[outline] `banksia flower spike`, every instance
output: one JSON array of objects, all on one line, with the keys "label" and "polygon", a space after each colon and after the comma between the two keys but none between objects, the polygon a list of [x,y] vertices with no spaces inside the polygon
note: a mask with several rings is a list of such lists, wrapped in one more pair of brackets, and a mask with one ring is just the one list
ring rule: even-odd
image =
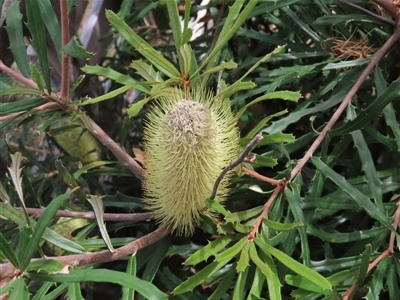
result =
[{"label": "banksia flower spike", "polygon": [[[188,236],[194,232],[194,226],[198,224],[203,216],[211,216],[212,212],[207,207],[204,200],[210,196],[216,179],[221,172],[238,154],[239,137],[236,127],[236,120],[230,109],[229,101],[215,97],[201,89],[185,93],[177,88],[170,96],[160,97],[147,116],[144,133],[144,144],[146,159],[143,182],[145,207],[153,212],[155,219],[161,224],[167,226],[178,234]],[[216,200],[221,202],[225,199],[228,193],[230,174],[228,173],[219,185],[218,193]]]}]

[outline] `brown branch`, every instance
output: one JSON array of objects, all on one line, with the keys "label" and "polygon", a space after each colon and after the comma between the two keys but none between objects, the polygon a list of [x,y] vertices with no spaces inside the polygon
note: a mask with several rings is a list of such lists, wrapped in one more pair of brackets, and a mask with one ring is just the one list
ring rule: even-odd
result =
[{"label": "brown branch", "polygon": [[[64,103],[69,102],[69,62],[70,58],[63,50],[61,54],[62,58],[62,67],[61,82],[61,86],[60,97]],[[61,28],[61,38],[63,48],[69,41],[69,20],[68,15],[67,0],[60,0],[60,6]]]},{"label": "brown branch", "polygon": [[[104,221],[114,221],[127,222],[125,221],[133,222],[137,222],[146,221],[152,218],[152,213],[133,213],[129,214],[109,213],[104,213],[103,216]],[[74,211],[58,210],[55,215],[57,217],[73,218],[96,219],[94,212],[78,212]],[[39,215],[44,212],[44,208],[26,208],[27,213],[30,215]],[[20,211],[24,210],[20,207],[16,207],[14,208]]]},{"label": "brown branch", "polygon": [[[383,258],[388,257],[392,255],[388,249],[381,254],[371,263],[369,265],[367,271],[367,275]],[[348,300],[351,295],[357,287],[357,282],[356,282],[346,291],[347,292],[343,295],[342,300]]]},{"label": "brown branch", "polygon": [[278,180],[261,175],[258,173],[254,171],[248,169],[244,167],[242,167],[242,171],[247,175],[257,179],[264,182],[268,183],[275,186],[278,186],[281,181],[282,180]]},{"label": "brown branch", "polygon": [[[392,224],[396,232],[397,230],[397,229],[400,225],[400,202],[397,203],[397,208],[395,213],[393,222]],[[394,247],[395,237],[395,233],[393,232],[391,232],[389,240],[389,244],[388,249],[390,252],[390,253],[394,253]]]},{"label": "brown branch", "polygon": [[[141,166],[137,163],[135,159],[128,154],[117,144],[92,120],[86,116],[81,117],[82,124],[92,133],[92,135],[96,138],[107,148],[114,153],[114,155],[120,159],[134,174],[139,180],[143,180],[143,170]],[[88,121],[89,123],[85,122]]]},{"label": "brown branch", "polygon": [[[0,70],[9,75],[16,80],[21,83],[32,88],[37,89],[38,89],[38,87],[36,83],[34,81],[24,77],[24,76],[20,74],[12,69],[8,67],[0,60]],[[45,92],[47,93],[46,89]]]},{"label": "brown branch", "polygon": [[389,24],[395,26],[396,24],[396,22],[395,21],[385,17],[379,15],[374,13],[371,11],[351,2],[344,0],[336,0],[339,2],[343,3],[347,5],[355,8],[377,19],[381,21]]},{"label": "brown branch", "polygon": [[375,3],[379,5],[385,9],[396,21],[397,26],[400,20],[400,2],[399,4],[398,0],[371,0]]},{"label": "brown branch", "polygon": [[[170,229],[166,227],[161,227],[156,230],[124,246],[117,249],[113,252],[106,250],[91,253],[91,252],[86,253],[55,257],[47,257],[44,259],[55,260],[69,266],[81,266],[96,263],[101,263],[118,260],[119,259],[130,255],[134,255],[141,249],[158,241],[170,233]],[[4,278],[13,277],[19,271],[10,263],[0,264],[1,275],[0,278]],[[34,259],[30,261],[36,261],[41,259]]]},{"label": "brown branch", "polygon": [[[36,107],[29,111],[31,113],[33,113],[50,109],[59,108],[59,104],[55,102],[49,102]],[[4,121],[15,118],[16,117],[26,112],[28,112],[24,110],[24,111],[19,112],[3,116],[0,116],[0,121]]]},{"label": "brown branch", "polygon": [[256,135],[248,144],[238,158],[234,160],[226,167],[225,167],[216,180],[210,198],[213,199],[216,197],[217,192],[219,184],[222,180],[228,171],[232,170],[234,168],[244,161],[247,156],[257,143],[263,139],[262,135]]},{"label": "brown branch", "polygon": [[367,77],[383,57],[394,44],[399,40],[400,36],[400,26],[397,26],[394,33],[379,50],[373,58],[369,64],[360,76],[354,85],[343,100],[341,104],[335,112],[325,127],[316,139],[304,156],[291,172],[290,180],[293,180],[296,175],[300,172],[306,163],[311,157],[322,141],[331,129],[345,109],[350,104],[353,97],[361,86]]}]

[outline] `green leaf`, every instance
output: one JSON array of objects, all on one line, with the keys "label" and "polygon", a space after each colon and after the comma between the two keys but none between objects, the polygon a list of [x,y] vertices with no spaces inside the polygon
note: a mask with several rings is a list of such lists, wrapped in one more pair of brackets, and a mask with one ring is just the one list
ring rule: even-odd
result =
[{"label": "green leaf", "polygon": [[20,269],[25,270],[38,247],[43,234],[46,228],[50,223],[55,215],[57,211],[66,199],[68,199],[71,192],[63,194],[53,199],[50,203],[45,209],[39,218],[38,222],[37,222],[31,237],[30,242],[30,246],[21,258],[21,262]]},{"label": "green leaf", "polygon": [[89,201],[93,208],[97,223],[98,226],[102,237],[108,248],[110,252],[115,252],[115,251],[113,247],[105,225],[103,215],[104,217],[104,208],[101,196],[93,195],[89,195],[88,197],[88,201]]},{"label": "green leaf", "polygon": [[94,56],[95,54],[86,51],[83,46],[81,46],[76,36],[73,36],[69,43],[68,43],[62,47],[62,51],[66,54],[72,57],[84,60],[87,60]]},{"label": "green leaf", "polygon": [[179,49],[179,51],[182,57],[183,61],[183,73],[189,76],[189,75],[192,65],[193,50],[191,49],[190,45],[186,44],[183,44]]},{"label": "green leaf", "polygon": [[82,71],[88,74],[98,75],[99,76],[103,76],[113,80],[120,84],[135,88],[140,91],[147,93],[149,93],[149,88],[144,86],[140,83],[138,82],[128,75],[125,75],[114,70],[108,67],[105,68],[100,66],[93,66],[85,65],[82,69]]},{"label": "green leaf", "polygon": [[285,275],[285,282],[290,285],[304,290],[307,291],[322,294],[324,294],[325,291],[320,287],[308,280],[303,277],[299,276],[291,275],[287,274],[289,275]]},{"label": "green leaf", "polygon": [[53,283],[49,282],[44,282],[40,288],[36,291],[34,295],[33,294],[31,300],[39,300],[46,299],[44,298],[49,289],[53,286]]},{"label": "green leaf", "polygon": [[10,49],[14,57],[16,63],[18,67],[21,72],[26,78],[31,78],[30,74],[29,61],[26,51],[27,47],[24,41],[23,27],[22,20],[23,15],[20,12],[20,1],[15,1],[8,7],[5,13],[6,15],[7,24],[6,29],[10,44],[9,50]]},{"label": "green leaf", "polygon": [[83,106],[91,104],[99,103],[100,102],[114,98],[119,95],[126,92],[127,90],[131,88],[131,87],[126,85],[119,88],[111,91],[107,93],[94,98],[90,98],[80,103],[74,103],[71,105],[76,106]]},{"label": "green leaf", "polygon": [[258,255],[255,244],[251,243],[249,251],[250,257],[259,270],[263,273],[267,281],[268,285],[268,290],[270,299],[275,299],[277,300],[282,299],[281,290],[281,284],[279,280],[278,275],[276,272],[276,268],[273,264],[271,257],[267,254],[268,259],[264,262]]},{"label": "green leaf", "polygon": [[334,129],[330,131],[330,135],[334,136],[347,134],[353,131],[364,127],[369,121],[374,120],[382,111],[387,105],[396,99],[400,96],[400,77],[398,79],[392,82],[387,89],[370,104],[366,109],[361,111],[354,120],[350,121],[346,124],[338,128]]},{"label": "green leaf", "polygon": [[[382,192],[382,186],[381,182],[377,176],[377,172],[372,155],[361,131],[362,130],[356,130],[351,133],[352,139],[353,137],[354,144],[357,149],[362,165],[362,169],[364,172],[367,179],[367,183],[370,189],[372,195],[378,207],[383,211]],[[354,119],[356,116],[355,111],[353,106],[349,106],[348,109],[351,119]]]},{"label": "green leaf", "polygon": [[174,289],[173,293],[176,295],[182,294],[191,291],[197,286],[199,285],[209,277],[216,273],[219,270],[227,264],[229,260],[225,260],[227,261],[223,261],[217,262],[218,261],[213,262],[199,271],[194,275],[189,278]]},{"label": "green leaf", "polygon": [[139,60],[133,61],[130,65],[130,67],[136,70],[138,74],[144,78],[146,80],[150,82],[161,82],[163,81],[159,73],[155,71],[153,67],[145,62],[141,59]]},{"label": "green leaf", "polygon": [[256,238],[256,243],[263,251],[272,255],[283,264],[294,272],[312,282],[324,290],[332,290],[332,286],[330,282],[320,274],[298,262],[283,252],[269,245],[261,240]]},{"label": "green leaf", "polygon": [[232,238],[228,236],[220,236],[219,238],[209,243],[191,255],[185,262],[185,266],[193,265],[197,265],[199,263],[203,261],[206,261],[209,257],[214,256],[228,245],[232,240]]},{"label": "green leaf", "polygon": [[294,229],[298,227],[300,227],[304,225],[302,222],[292,223],[282,223],[278,222],[268,219],[264,218],[263,221],[264,224],[270,228],[277,231],[289,231]]},{"label": "green leaf", "polygon": [[75,282],[77,283],[68,283],[68,289],[67,296],[69,299],[84,300],[81,293],[81,283],[79,282]]},{"label": "green leaf", "polygon": [[219,213],[223,215],[224,216],[226,216],[229,212],[222,206],[220,202],[216,201],[215,199],[207,198],[205,201],[205,203],[210,209]]},{"label": "green leaf", "polygon": [[232,297],[233,300],[242,300],[244,297],[246,280],[248,275],[249,270],[247,267],[244,271],[239,273],[237,278],[236,281],[233,292]]},{"label": "green leaf", "polygon": [[47,55],[46,40],[46,35],[42,16],[39,7],[38,0],[25,0],[26,10],[28,21],[26,24],[28,28],[31,33],[32,38],[31,42],[33,46],[38,57],[39,63],[48,93],[51,93],[50,72],[50,68]]},{"label": "green leaf", "polygon": [[333,182],[345,192],[358,204],[360,208],[364,209],[369,215],[379,221],[383,225],[390,230],[394,232],[393,226],[391,226],[390,219],[375,205],[370,201],[369,197],[363,194],[357,189],[347,182],[345,178],[334,171],[324,163],[318,157],[312,157],[311,161],[325,176],[330,178]]},{"label": "green leaf", "polygon": [[26,271],[44,272],[45,273],[49,274],[59,272],[67,265],[53,259],[38,259],[40,260],[35,260],[29,263],[29,264],[26,269]]},{"label": "green leaf", "polygon": [[0,231],[0,251],[10,262],[14,267],[19,268],[20,263],[16,255],[15,256],[15,252],[7,241],[2,233]]},{"label": "green leaf", "polygon": [[154,285],[127,273],[104,269],[86,269],[84,270],[73,270],[68,274],[58,274],[52,275],[28,273],[28,277],[36,280],[67,283],[76,282],[106,282],[118,284],[124,287],[132,288],[149,300],[167,299],[167,295],[162,292]]},{"label": "green leaf", "polygon": [[239,261],[238,259],[237,266],[237,272],[242,272],[246,270],[249,266],[249,255],[250,243],[252,242],[247,241],[247,242],[244,246],[240,254]]},{"label": "green leaf", "polygon": [[[258,147],[272,144],[285,143],[291,143],[295,142],[295,138],[293,134],[287,134],[280,132],[275,132],[277,133],[269,134],[263,134],[263,139],[255,145]],[[253,139],[249,137],[245,137],[240,139],[240,144],[241,146],[245,146]]]},{"label": "green leaf", "polygon": [[283,110],[283,111],[278,112],[268,116],[264,118],[256,125],[246,134],[245,138],[249,138],[251,139],[255,137],[265,126],[267,122],[268,122],[273,118],[283,115],[287,113],[287,110]]},{"label": "green leaf", "polygon": [[[183,44],[182,41],[182,35],[181,20],[179,14],[177,1],[166,1],[167,11],[168,11],[169,23],[172,33],[175,46],[178,57],[180,69],[183,72],[185,69],[184,60],[181,53],[180,49]],[[185,72],[185,74],[189,74],[187,73]]]},{"label": "green leaf", "polygon": [[367,244],[365,247],[365,249],[362,255],[362,259],[361,259],[359,275],[357,281],[358,286],[363,284],[368,273],[368,269],[371,257],[372,248],[371,244]]},{"label": "green leaf", "polygon": [[41,98],[31,98],[33,99],[25,100],[20,100],[16,102],[12,102],[0,103],[0,110],[1,114],[7,115],[13,113],[26,111],[34,108],[47,102],[45,99]]},{"label": "green leaf", "polygon": [[[136,277],[137,267],[136,257],[137,256],[133,255],[129,258],[126,270],[127,275],[128,274]],[[135,290],[132,288],[127,287],[123,287],[122,290],[122,295],[121,300],[128,300],[135,299]]]},{"label": "green leaf", "polygon": [[35,65],[31,63],[29,65],[32,76],[40,91],[44,91],[43,83],[39,72]]},{"label": "green leaf", "polygon": [[46,21],[44,23],[49,34],[55,47],[55,52],[57,53],[60,63],[61,61],[61,45],[62,47],[61,38],[61,28],[58,22],[57,16],[50,1],[51,0],[40,0],[42,1],[38,1],[39,7],[41,14],[42,18]]},{"label": "green leaf", "polygon": [[[79,245],[63,237],[52,230],[48,228],[46,228],[42,238],[58,247],[70,252],[75,253],[81,253],[85,251],[85,249]],[[0,215],[4,217],[12,222],[16,224],[21,228],[25,227],[27,222],[26,221],[24,213],[18,211],[14,208],[8,203],[0,203]],[[34,229],[37,223],[34,220],[30,219],[30,223]]]},{"label": "green leaf", "polygon": [[179,71],[165,58],[160,54],[149,44],[143,39],[139,36],[120,18],[113,12],[109,10],[106,11],[106,16],[111,24],[121,35],[124,39],[136,49],[139,53],[145,57],[158,69],[165,74],[170,78],[179,77],[180,75]]},{"label": "green leaf", "polygon": [[216,255],[216,256],[215,260],[218,262],[229,260],[236,256],[245,246],[248,241],[247,236],[245,236],[232,246],[226,250]]},{"label": "green leaf", "polygon": [[225,274],[222,279],[218,286],[215,290],[207,300],[218,300],[223,299],[223,297],[228,290],[232,287],[233,283],[232,283],[234,278],[236,274],[236,270],[233,265]]},{"label": "green leaf", "polygon": [[21,277],[12,281],[12,287],[9,295],[8,300],[29,300],[29,293],[26,286],[24,277]]}]

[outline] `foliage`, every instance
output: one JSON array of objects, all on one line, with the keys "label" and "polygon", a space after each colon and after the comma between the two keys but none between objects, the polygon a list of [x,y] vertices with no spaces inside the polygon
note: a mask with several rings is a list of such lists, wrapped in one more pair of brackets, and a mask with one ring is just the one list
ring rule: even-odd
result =
[{"label": "foliage", "polygon": [[[103,21],[111,25],[103,35],[104,47],[95,56],[89,46],[83,47],[73,31],[69,43],[63,44],[62,37],[69,30],[61,25],[68,12],[58,13],[48,0],[27,1],[25,5],[30,39],[38,60],[37,65],[26,55],[20,2],[13,2],[6,10],[6,30],[14,63],[12,70],[0,61],[1,129],[6,133],[1,142],[1,155],[8,160],[7,176],[0,174],[0,256],[2,269],[0,295],[8,293],[11,299],[54,299],[61,296],[76,299],[100,299],[99,293],[108,298],[135,299],[300,299],[395,299],[400,292],[399,192],[400,188],[400,128],[398,116],[400,91],[399,67],[395,63],[399,56],[399,24],[393,35],[393,20],[379,18],[342,2],[285,0],[212,1],[204,7],[196,2],[156,1],[134,6],[132,0],[123,0],[117,10],[107,10]],[[155,99],[171,96],[179,87],[184,92],[201,87],[210,89],[217,97],[229,101],[238,121],[242,154],[237,153],[241,163],[231,181],[231,191],[224,208],[210,191],[205,203],[219,214],[205,217],[192,237],[173,236],[165,226],[159,227],[142,208],[141,165],[147,165],[142,150],[143,122]],[[215,24],[196,37],[189,26],[190,20],[203,8]],[[77,75],[68,86],[68,70],[82,66],[82,60],[87,64],[81,68],[86,78]],[[378,9],[365,0],[358,0],[358,5],[380,14]],[[346,110],[330,131],[334,119],[340,103]],[[99,282],[113,284],[108,296]],[[69,66],[62,63],[65,54],[75,58]],[[153,26],[144,26],[149,15],[155,20]],[[313,141],[323,138],[319,148],[314,149]],[[385,53],[394,43],[397,49]],[[69,7],[71,14],[80,8]]]}]

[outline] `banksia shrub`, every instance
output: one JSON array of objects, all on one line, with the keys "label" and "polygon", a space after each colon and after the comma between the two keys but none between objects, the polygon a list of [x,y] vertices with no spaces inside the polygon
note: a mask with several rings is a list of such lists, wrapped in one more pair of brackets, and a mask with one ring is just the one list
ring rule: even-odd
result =
[{"label": "banksia shrub", "polygon": [[[146,159],[143,182],[145,207],[153,212],[155,219],[161,224],[169,227],[178,234],[189,236],[194,230],[194,226],[200,222],[202,216],[211,216],[212,212],[207,208],[205,201],[210,195],[217,177],[221,172],[238,154],[239,137],[236,127],[236,120],[230,109],[229,101],[215,97],[203,90],[198,90],[188,93],[175,89],[171,96],[164,96],[158,99],[148,114],[145,125],[144,138],[144,144]],[[230,173],[220,183],[216,200],[221,202],[225,199],[229,190]]]}]

